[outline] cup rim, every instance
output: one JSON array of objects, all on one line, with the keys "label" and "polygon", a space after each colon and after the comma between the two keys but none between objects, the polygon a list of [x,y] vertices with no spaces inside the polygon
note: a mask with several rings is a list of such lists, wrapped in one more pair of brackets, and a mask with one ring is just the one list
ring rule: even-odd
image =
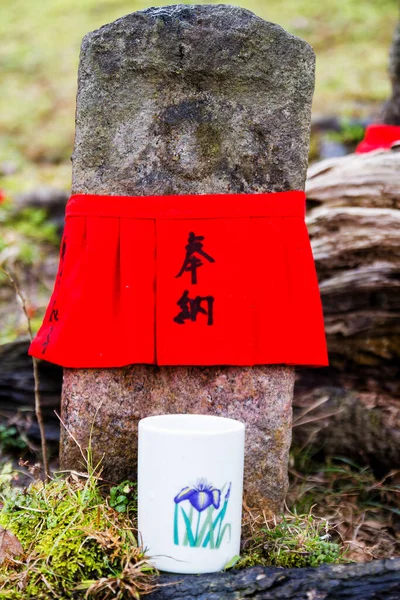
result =
[{"label": "cup rim", "polygon": [[240,421],[230,418],[211,415],[195,414],[168,414],[164,415],[155,415],[143,418],[139,422],[139,429],[167,434],[184,435],[222,435],[244,431],[245,425]]}]

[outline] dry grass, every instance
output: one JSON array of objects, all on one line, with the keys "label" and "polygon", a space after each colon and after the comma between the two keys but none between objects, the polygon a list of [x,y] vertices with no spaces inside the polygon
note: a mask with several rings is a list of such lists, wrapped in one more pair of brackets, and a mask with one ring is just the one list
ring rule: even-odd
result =
[{"label": "dry grass", "polygon": [[400,471],[393,471],[381,478],[376,478],[369,467],[362,467],[344,458],[329,459],[326,464],[319,464],[311,460],[307,447],[299,454],[294,455],[290,472],[290,486],[285,514],[273,519],[268,516],[255,513],[244,503],[242,544],[244,549],[237,567],[252,566],[256,564],[286,566],[317,566],[323,562],[362,562],[400,556],[400,511],[399,507],[400,481]]},{"label": "dry grass", "polygon": [[149,566],[147,560],[136,560],[135,551],[127,557],[121,572],[116,576],[110,576],[102,578],[92,582],[88,581],[80,585],[75,589],[82,590],[87,589],[86,598],[97,598],[103,600],[115,599],[120,600],[124,598],[139,598],[144,595],[151,593],[155,588],[154,572],[149,574]]},{"label": "dry grass", "polygon": [[[347,555],[349,559],[361,562],[379,558],[386,558],[400,555],[400,512],[399,508],[400,488],[400,471],[393,471],[380,478],[376,478],[370,467],[362,467],[344,458],[330,459],[325,465],[314,465],[306,458],[306,464],[294,464],[290,470],[291,485],[288,498],[289,507],[307,511],[312,505],[315,515],[328,519],[348,550]],[[307,456],[304,451],[302,457]]]}]

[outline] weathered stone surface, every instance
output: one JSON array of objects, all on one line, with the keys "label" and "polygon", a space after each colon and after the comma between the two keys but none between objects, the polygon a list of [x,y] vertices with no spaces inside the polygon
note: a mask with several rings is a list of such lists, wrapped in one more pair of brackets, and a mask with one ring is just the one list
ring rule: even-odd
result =
[{"label": "weathered stone surface", "polygon": [[131,14],[86,35],[82,44],[78,84],[75,150],[73,158],[73,192],[134,195],[279,191],[303,188],[306,174],[311,102],[314,83],[314,53],[305,42],[289,34],[277,25],[265,22],[247,10],[231,6],[178,6],[151,9]]},{"label": "weathered stone surface", "polygon": [[[83,41],[79,73],[75,146],[73,158],[73,192],[118,195],[152,195],[281,191],[303,188],[306,173],[311,103],[314,79],[314,54],[306,43],[241,8],[223,5],[201,6],[179,6],[150,9],[129,15],[86,36]],[[136,428],[138,419],[149,414],[176,412],[195,412],[230,415],[247,422],[246,468],[245,485],[249,504],[275,512],[281,508],[287,486],[287,462],[291,436],[291,402],[294,371],[292,367],[266,366],[254,368],[160,368],[136,365],[121,369],[99,370],[65,370],[62,413],[66,424],[83,447],[87,444],[90,424],[101,401],[94,428],[93,443],[97,455],[104,454],[104,476],[114,480],[134,476],[136,465]],[[75,467],[80,455],[74,443],[64,433],[61,445],[62,467]]]}]

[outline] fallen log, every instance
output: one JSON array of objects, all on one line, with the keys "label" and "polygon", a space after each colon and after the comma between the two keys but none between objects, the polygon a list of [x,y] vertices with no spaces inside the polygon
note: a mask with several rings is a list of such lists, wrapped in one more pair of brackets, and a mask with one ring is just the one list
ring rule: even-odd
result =
[{"label": "fallen log", "polygon": [[373,208],[400,208],[400,179],[398,175],[400,167],[400,151],[393,150],[389,152],[380,150],[366,154],[351,154],[344,157],[329,159],[316,163],[309,168],[306,185],[307,197],[312,206],[320,205],[339,206],[355,206]]},{"label": "fallen log", "polygon": [[162,586],[148,596],[148,600],[238,600],[242,598],[250,598],[260,600],[356,600],[400,600],[400,559],[388,559],[368,563],[343,565],[326,565],[316,568],[287,569],[263,567],[254,567],[239,571],[194,576],[162,575],[158,581]]},{"label": "fallen log", "polygon": [[376,152],[323,161],[309,168],[307,191],[311,209],[306,217],[320,285],[329,353],[330,367],[322,370],[298,369],[294,400],[294,419],[293,442],[300,447],[310,444],[326,455],[343,455],[374,466],[379,471],[397,468],[400,464],[400,212],[400,181],[398,175],[400,164],[400,151],[393,150]]},{"label": "fallen log", "polygon": [[312,447],[325,456],[343,456],[351,458],[360,464],[368,464],[377,472],[390,470],[397,467],[400,463],[400,399],[387,393],[357,391],[344,384],[340,387],[332,372],[330,385],[301,390],[301,381],[299,381],[294,402],[293,431],[293,442],[297,448]]},{"label": "fallen log", "polygon": [[[395,209],[389,209],[357,207],[339,207],[326,206],[313,210],[307,218],[307,224],[319,277],[321,281],[333,273],[356,268],[378,261],[384,261],[389,262],[398,269],[400,265],[400,244],[399,240],[400,220],[400,211]],[[393,285],[397,284],[394,278]]]},{"label": "fallen log", "polygon": [[[38,427],[34,419],[34,384],[32,360],[28,355],[29,338],[22,338],[8,344],[0,345],[0,417],[4,420],[15,419],[16,415],[20,415],[16,424],[26,429],[25,433],[34,439],[40,439]],[[46,436],[51,440],[59,440],[59,422],[53,410],[59,410],[62,378],[62,368],[44,361],[39,363],[40,392],[43,416],[46,422]]]}]

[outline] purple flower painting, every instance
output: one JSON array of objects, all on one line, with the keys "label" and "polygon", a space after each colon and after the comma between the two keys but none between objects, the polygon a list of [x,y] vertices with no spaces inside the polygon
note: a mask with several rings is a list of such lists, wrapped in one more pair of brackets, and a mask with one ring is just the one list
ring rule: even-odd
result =
[{"label": "purple flower painting", "polygon": [[[174,521],[174,544],[179,545],[188,545],[192,547],[218,549],[224,538],[231,535],[231,523],[224,523],[231,490],[231,483],[225,483],[221,489],[216,488],[204,478],[200,478],[195,485],[183,487],[174,499],[175,506]],[[178,533],[182,528],[179,524],[180,520],[184,526],[183,537]],[[221,497],[224,493],[224,501],[221,509]]]},{"label": "purple flower painting", "polygon": [[175,503],[178,503],[184,500],[189,500],[190,504],[200,513],[212,505],[218,510],[220,503],[221,491],[210,484],[209,485],[205,479],[201,479],[197,481],[196,486],[187,486],[180,491],[174,499]]}]

